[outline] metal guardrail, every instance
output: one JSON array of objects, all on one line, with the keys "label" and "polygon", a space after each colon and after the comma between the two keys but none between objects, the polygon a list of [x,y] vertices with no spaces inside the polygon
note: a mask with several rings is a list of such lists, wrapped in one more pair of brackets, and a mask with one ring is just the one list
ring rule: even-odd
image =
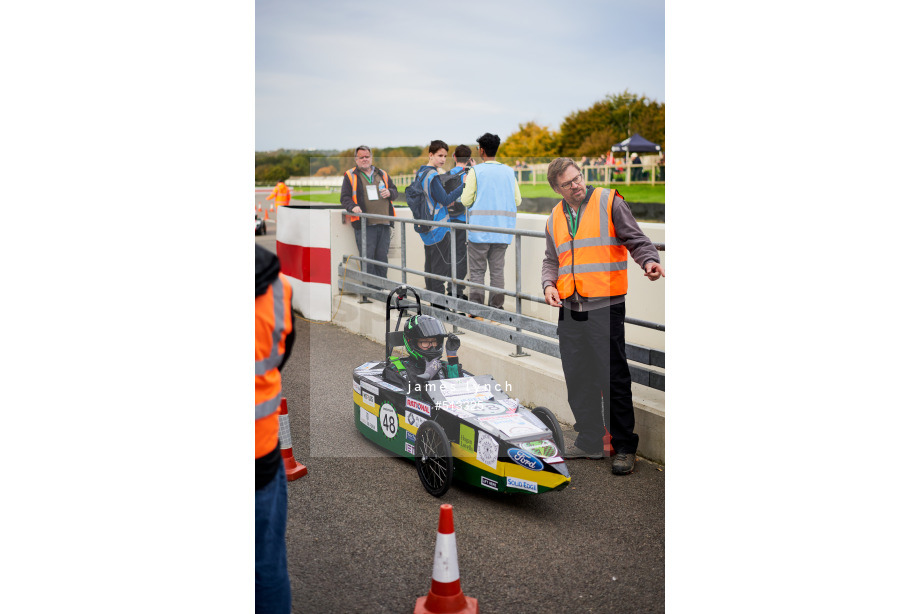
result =
[{"label": "metal guardrail", "polygon": [[[452,296],[416,288],[422,300],[444,308],[422,305],[422,311],[453,326],[453,333],[462,328],[515,345],[514,357],[529,356],[522,348],[560,358],[557,326],[553,323],[521,313],[522,299],[544,304],[546,299],[521,292],[521,237],[533,237],[545,240],[545,234],[538,231],[502,228],[461,223],[431,221],[364,213],[351,214],[361,218],[362,253],[367,254],[366,231],[368,219],[395,221],[404,225],[401,234],[401,266],[357,256],[349,257],[363,264],[360,272],[348,272],[344,261],[338,265],[339,291],[358,294],[364,303],[369,296],[383,303],[391,290],[406,283],[408,273],[451,283]],[[470,230],[494,231],[515,236],[515,249],[516,287],[514,291],[458,279],[456,269],[456,228]],[[407,267],[405,224],[416,224],[449,227],[451,240],[451,277],[441,276]],[[501,310],[459,298],[456,294],[458,284],[516,297],[516,312]],[[627,343],[626,350],[628,360],[661,369],[665,368],[665,355],[663,351]],[[665,376],[663,372],[630,363],[631,378],[635,383],[663,391],[665,387]],[[364,263],[370,263],[401,271],[401,281],[397,282],[365,272]],[[625,323],[663,331],[665,325],[627,317]],[[658,251],[664,251],[664,244],[654,243]],[[370,285],[382,288],[378,291]]]}]

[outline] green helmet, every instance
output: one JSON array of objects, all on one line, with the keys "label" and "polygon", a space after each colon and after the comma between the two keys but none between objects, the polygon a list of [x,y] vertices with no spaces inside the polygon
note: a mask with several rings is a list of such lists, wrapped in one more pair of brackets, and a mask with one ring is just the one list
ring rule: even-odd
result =
[{"label": "green helmet", "polygon": [[[444,341],[447,332],[440,320],[428,315],[416,315],[409,318],[405,325],[403,333],[404,345],[411,356],[421,360],[433,360],[442,357]],[[436,345],[427,349],[418,348],[417,340],[432,337],[436,339]]]}]

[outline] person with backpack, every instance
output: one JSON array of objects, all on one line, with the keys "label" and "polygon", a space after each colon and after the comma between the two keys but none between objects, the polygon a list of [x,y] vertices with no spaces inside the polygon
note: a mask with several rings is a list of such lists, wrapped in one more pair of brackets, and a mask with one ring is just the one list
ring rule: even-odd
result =
[{"label": "person with backpack", "polygon": [[[477,139],[483,163],[476,165],[468,174],[460,200],[469,209],[469,224],[513,229],[516,225],[516,211],[522,200],[521,194],[513,169],[494,160],[501,141],[497,135],[486,133]],[[487,265],[490,273],[490,286],[504,289],[504,270],[505,253],[512,240],[512,235],[493,231],[479,231],[469,230],[467,250],[470,282],[483,284]],[[482,288],[470,287],[469,301],[484,304],[485,292]],[[505,295],[501,293],[490,293],[489,306],[498,309],[503,309]]]},{"label": "person with backpack", "polygon": [[[440,176],[446,191],[450,192],[463,182],[467,173],[472,166],[471,155],[471,149],[465,145],[460,145],[455,148],[453,155],[455,166],[446,173]],[[467,272],[467,229],[455,229],[456,239],[456,255],[457,259],[456,270],[457,279],[465,279]],[[458,200],[448,206],[449,221],[457,223],[467,223],[466,207]],[[457,284],[457,296],[466,300],[467,296],[464,292],[465,288],[462,284]],[[446,294],[453,295],[451,283],[447,282]]]},{"label": "person with backpack", "polygon": [[[344,172],[340,201],[347,213],[366,213],[395,216],[395,210],[391,202],[397,198],[398,190],[394,182],[385,171],[374,166],[372,153],[369,147],[363,145],[356,148],[355,153],[356,166]],[[387,263],[393,222],[385,220],[366,219],[368,258]],[[365,257],[362,251],[361,218],[350,214],[346,220],[352,222],[359,255]],[[364,269],[368,274],[386,278],[388,271],[387,266],[367,263]],[[371,287],[376,288],[372,283]]]},{"label": "person with backpack", "polygon": [[[407,201],[415,219],[421,219],[444,222],[449,221],[448,206],[458,199],[463,191],[463,182],[448,194],[439,178],[439,170],[446,161],[448,146],[443,140],[433,140],[429,146],[428,164],[420,167],[412,184],[406,191]],[[424,272],[450,277],[450,237],[449,228],[437,226],[425,226],[416,224],[415,229],[420,235],[424,244],[425,254]],[[426,289],[441,294],[445,294],[445,282],[425,277]],[[444,307],[433,303],[433,306]]]}]

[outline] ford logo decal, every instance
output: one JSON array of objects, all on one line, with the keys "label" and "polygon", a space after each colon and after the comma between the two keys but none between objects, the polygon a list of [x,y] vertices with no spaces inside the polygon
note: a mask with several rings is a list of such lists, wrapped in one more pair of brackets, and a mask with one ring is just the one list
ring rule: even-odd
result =
[{"label": "ford logo decal", "polygon": [[539,471],[543,470],[544,465],[538,458],[527,452],[518,448],[509,448],[508,452],[509,456],[514,462],[531,470],[535,471]]}]

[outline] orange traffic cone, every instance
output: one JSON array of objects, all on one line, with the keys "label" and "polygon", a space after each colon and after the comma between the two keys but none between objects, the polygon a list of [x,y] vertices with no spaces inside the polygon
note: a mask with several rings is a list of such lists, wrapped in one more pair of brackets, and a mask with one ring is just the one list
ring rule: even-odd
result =
[{"label": "orange traffic cone", "polygon": [[281,455],[284,463],[287,481],[292,481],[297,479],[308,473],[307,468],[295,460],[292,450],[292,444],[286,398],[282,396],[279,418],[279,432]]},{"label": "orange traffic cone", "polygon": [[441,504],[439,522],[432,576],[431,589],[427,595],[417,599],[414,614],[479,614],[478,600],[463,595],[460,584],[452,510],[452,504]]},{"label": "orange traffic cone", "polygon": [[603,437],[603,452],[605,457],[611,457],[616,454],[615,450],[611,442],[611,436],[609,432],[605,427],[605,434]]}]

